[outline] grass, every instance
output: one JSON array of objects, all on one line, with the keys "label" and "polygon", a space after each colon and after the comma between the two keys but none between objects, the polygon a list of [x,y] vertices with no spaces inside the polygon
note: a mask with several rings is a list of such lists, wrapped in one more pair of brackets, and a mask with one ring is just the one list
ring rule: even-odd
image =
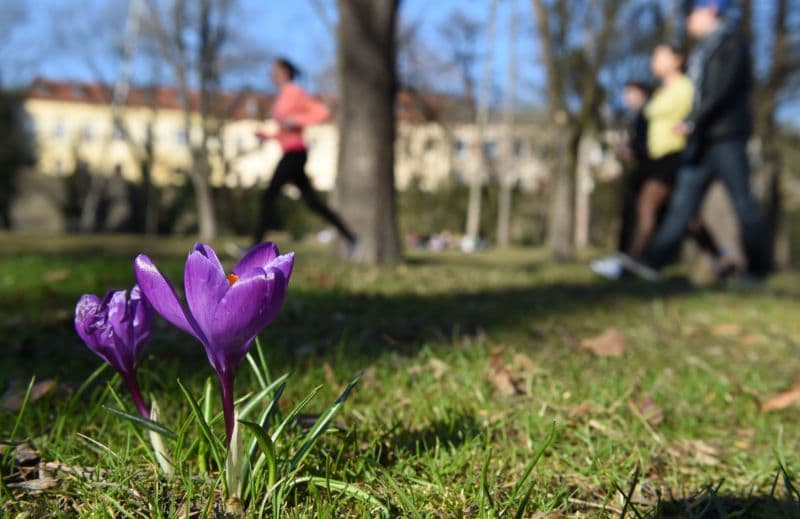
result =
[{"label": "grass", "polygon": [[[273,376],[292,371],[281,402],[284,413],[321,383],[324,387],[293,424],[289,438],[302,439],[307,416],[323,412],[357,373],[363,376],[335,421],[336,427],[306,459],[306,483],[296,486],[280,513],[288,517],[371,517],[378,514],[374,497],[400,517],[511,517],[610,516],[719,517],[754,516],[792,517],[800,500],[786,490],[800,479],[800,416],[796,407],[764,415],[758,404],[795,383],[800,365],[800,274],[778,275],[765,290],[739,292],[695,288],[678,276],[656,286],[632,282],[609,285],[594,280],[583,264],[551,266],[541,251],[523,249],[472,255],[411,253],[406,264],[392,269],[366,269],[341,263],[316,245],[283,243],[282,250],[296,249],[297,263],[284,311],[261,338]],[[187,445],[179,476],[170,482],[161,478],[142,432],[103,406],[119,407],[106,382],[110,381],[127,412],[134,407],[110,369],[84,384],[101,363],[78,340],[71,323],[73,305],[81,293],[126,287],[133,282],[131,263],[135,252],[147,250],[172,280],[179,280],[189,241],[115,237],[26,239],[0,235],[0,376],[10,393],[24,394],[30,378],[57,380],[55,389],[20,412],[0,410],[0,440],[28,443],[42,460],[84,470],[83,475],[60,473],[54,487],[37,492],[12,485],[23,479],[4,449],[0,516],[197,517],[218,514],[222,485],[214,468],[204,473],[194,446],[201,434],[190,422],[191,411],[176,382],[178,378],[198,398],[211,371],[199,344],[160,322],[141,362],[140,379],[145,394],[157,397],[167,426],[182,433]],[[582,341],[615,327],[621,332],[627,349],[621,358],[601,358],[581,349]],[[257,379],[244,364],[237,380],[237,395],[257,390]],[[326,477],[353,485],[351,493],[325,483]],[[532,469],[532,462],[552,434],[552,442]],[[211,425],[222,436],[220,421]]]}]

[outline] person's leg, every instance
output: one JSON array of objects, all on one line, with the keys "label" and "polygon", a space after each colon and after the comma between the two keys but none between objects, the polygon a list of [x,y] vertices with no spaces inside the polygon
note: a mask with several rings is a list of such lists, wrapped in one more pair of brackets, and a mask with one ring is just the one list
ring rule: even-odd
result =
[{"label": "person's leg", "polygon": [[670,260],[678,249],[687,232],[689,223],[697,215],[701,203],[710,182],[712,172],[704,160],[700,164],[684,167],[678,175],[677,182],[672,194],[669,206],[663,222],[640,259],[648,266],[655,269],[663,268]]},{"label": "person's leg", "polygon": [[655,180],[648,180],[642,189],[638,199],[636,216],[637,216],[636,225],[630,249],[630,254],[634,257],[639,257],[644,251],[653,235],[656,228],[658,213],[667,200],[670,194],[670,187],[662,182]]},{"label": "person's leg", "polygon": [[740,223],[742,240],[747,258],[748,272],[753,275],[761,277],[769,273],[771,269],[771,255],[769,246],[767,229],[760,208],[752,196],[750,186],[748,157],[746,151],[746,141],[742,139],[732,139],[712,144],[709,151],[713,161],[713,165],[728,191],[735,211]]},{"label": "person's leg", "polygon": [[305,172],[305,160],[303,160],[302,166],[292,171],[292,181],[299,189],[304,200],[311,210],[317,213],[335,227],[346,240],[351,243],[355,242],[355,236],[338,215],[329,208],[318,195],[311,184],[310,180]]},{"label": "person's leg", "polygon": [[712,257],[717,258],[721,257],[721,251],[715,240],[707,228],[699,218],[694,218],[689,224],[689,234],[695,241],[701,249],[709,253]]},{"label": "person's leg", "polygon": [[274,229],[276,221],[275,204],[280,194],[282,186],[290,179],[294,161],[291,153],[284,155],[278,163],[268,186],[262,196],[260,217],[256,226],[253,237],[253,245],[261,243],[265,233],[270,229]]},{"label": "person's leg", "polygon": [[626,177],[621,198],[621,216],[620,229],[618,239],[618,252],[629,252],[636,225],[637,202],[642,186],[641,178],[642,174],[641,168],[638,167],[629,173],[628,179]]}]

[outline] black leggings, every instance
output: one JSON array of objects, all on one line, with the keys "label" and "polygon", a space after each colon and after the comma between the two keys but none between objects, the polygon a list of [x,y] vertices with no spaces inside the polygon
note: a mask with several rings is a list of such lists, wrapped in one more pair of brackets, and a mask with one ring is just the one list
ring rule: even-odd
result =
[{"label": "black leggings", "polygon": [[353,242],[355,237],[338,215],[331,210],[318,195],[313,188],[305,170],[307,155],[306,150],[286,152],[279,162],[268,187],[264,192],[262,200],[261,215],[253,237],[253,243],[260,243],[266,231],[276,228],[277,216],[275,212],[275,204],[284,184],[289,182],[295,185],[300,191],[303,199],[309,208],[324,218],[340,232],[348,241]]}]

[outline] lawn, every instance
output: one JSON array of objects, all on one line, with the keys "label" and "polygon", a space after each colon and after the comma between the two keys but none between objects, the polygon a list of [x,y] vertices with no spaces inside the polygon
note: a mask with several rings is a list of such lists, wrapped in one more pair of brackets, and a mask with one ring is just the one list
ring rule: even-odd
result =
[{"label": "lawn", "polygon": [[[289,456],[318,414],[326,409],[354,376],[362,376],[331,428],[309,457],[303,474],[347,482],[351,487],[296,485],[284,504],[280,515],[294,517],[514,517],[611,516],[718,517],[798,517],[800,497],[788,491],[800,481],[800,406],[763,412],[775,395],[796,385],[800,371],[800,274],[777,275],[767,287],[745,291],[695,288],[677,273],[656,286],[630,281],[610,285],[594,279],[584,264],[552,265],[538,249],[520,249],[471,255],[410,253],[407,264],[389,269],[370,269],[342,263],[315,244],[281,243],[281,248],[298,252],[284,311],[260,338],[273,377],[291,371],[279,408],[284,414],[320,383],[323,388],[292,424],[278,456]],[[22,239],[4,235],[0,237],[0,349],[2,476],[0,515],[8,517],[102,516],[125,517],[198,517],[219,515],[223,491],[215,464],[201,461],[200,436],[177,378],[198,398],[212,372],[200,345],[160,320],[141,362],[140,379],[144,392],[159,401],[165,425],[186,435],[178,477],[163,479],[140,429],[106,408],[135,409],[120,381],[109,369],[85,383],[102,362],[81,343],[72,326],[72,311],[79,295],[133,284],[132,259],[138,251],[147,251],[171,279],[180,280],[190,241],[120,237]],[[258,381],[248,364],[241,365],[236,394],[256,392]],[[16,410],[32,376],[49,383],[21,412]],[[37,463],[63,464],[43,485]],[[221,419],[212,423],[215,435],[224,436]],[[247,509],[254,515],[262,498],[257,495]],[[525,477],[540,448],[544,455]]]}]

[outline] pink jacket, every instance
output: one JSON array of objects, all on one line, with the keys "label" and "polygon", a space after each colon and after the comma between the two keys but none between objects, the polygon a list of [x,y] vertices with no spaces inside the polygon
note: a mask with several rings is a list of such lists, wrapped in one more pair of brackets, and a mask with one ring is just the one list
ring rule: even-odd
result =
[{"label": "pink jacket", "polygon": [[323,123],[332,117],[330,111],[322,102],[315,99],[294,83],[289,83],[282,87],[272,107],[272,117],[278,122],[279,128],[277,133],[270,136],[277,139],[284,152],[301,151],[306,149],[302,134],[303,127],[310,125]]}]

